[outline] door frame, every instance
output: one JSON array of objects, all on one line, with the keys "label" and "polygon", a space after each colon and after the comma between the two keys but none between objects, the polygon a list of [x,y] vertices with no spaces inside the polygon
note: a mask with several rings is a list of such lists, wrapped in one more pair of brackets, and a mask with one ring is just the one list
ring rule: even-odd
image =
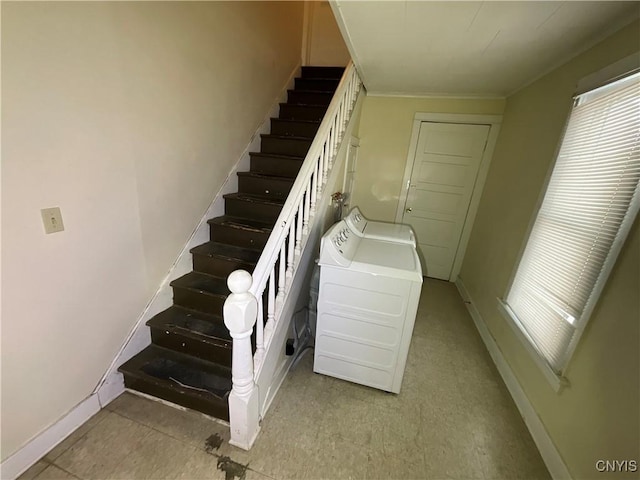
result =
[{"label": "door frame", "polygon": [[[353,135],[351,135],[347,149],[345,163],[343,180],[342,185],[342,191],[344,194],[346,187],[346,183],[349,171],[349,164],[352,146],[356,148],[355,155],[352,165],[354,165],[354,172],[358,171],[357,170],[357,165],[360,143],[360,138]],[[346,200],[348,201],[349,211],[351,208],[353,191],[350,191],[350,197]],[[355,174],[354,176],[354,186],[355,184]]]},{"label": "door frame", "polygon": [[401,223],[408,196],[411,176],[414,166],[421,122],[486,125],[490,127],[484,152],[481,160],[460,239],[455,255],[452,269],[449,278],[450,283],[456,281],[459,274],[475,219],[484,186],[502,121],[503,115],[461,114],[435,113],[419,112],[415,114],[401,191],[399,196],[395,219],[395,223]]}]

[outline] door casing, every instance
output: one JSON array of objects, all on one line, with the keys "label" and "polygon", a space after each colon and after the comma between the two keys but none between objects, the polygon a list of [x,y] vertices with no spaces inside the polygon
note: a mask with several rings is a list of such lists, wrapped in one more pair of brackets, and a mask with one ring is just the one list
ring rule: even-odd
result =
[{"label": "door casing", "polygon": [[357,168],[357,162],[360,143],[360,139],[352,135],[349,142],[345,165],[342,193],[346,194],[346,203],[344,203],[345,210],[342,214],[346,215],[351,208],[353,189],[355,182],[355,176]]},{"label": "door casing", "polygon": [[456,280],[460,271],[484,186],[502,121],[502,115],[454,114],[432,113],[419,112],[415,114],[403,180],[395,218],[396,223],[401,223],[408,196],[411,176],[413,170],[421,122],[471,124],[486,125],[490,127],[485,150],[481,160],[465,223],[462,232],[449,279],[452,282]]}]

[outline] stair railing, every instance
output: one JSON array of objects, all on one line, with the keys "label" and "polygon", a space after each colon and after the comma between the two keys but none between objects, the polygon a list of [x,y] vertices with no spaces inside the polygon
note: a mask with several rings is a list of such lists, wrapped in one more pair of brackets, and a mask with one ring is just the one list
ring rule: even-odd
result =
[{"label": "stair railing", "polygon": [[[250,449],[259,431],[260,414],[259,396],[255,381],[260,370],[278,324],[311,229],[317,205],[329,176],[343,135],[349,121],[362,83],[352,62],[346,68],[284,205],[252,275],[243,270],[237,270],[230,275],[227,282],[231,292],[224,304],[224,321],[233,339],[232,374],[232,390],[229,395],[229,405],[231,436],[230,443],[241,448]],[[252,357],[251,337],[255,326],[255,352]]]}]

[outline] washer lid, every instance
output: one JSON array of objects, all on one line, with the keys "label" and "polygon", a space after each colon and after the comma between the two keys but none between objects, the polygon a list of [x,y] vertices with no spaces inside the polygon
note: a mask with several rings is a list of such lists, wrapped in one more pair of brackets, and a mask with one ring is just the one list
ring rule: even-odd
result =
[{"label": "washer lid", "polygon": [[364,231],[365,237],[376,239],[407,243],[416,246],[415,237],[412,229],[409,225],[367,221]]},{"label": "washer lid", "polygon": [[391,242],[371,239],[366,237],[361,240],[353,258],[351,268],[359,271],[416,281],[422,281],[422,273],[419,258],[414,247],[408,244]]},{"label": "washer lid", "polygon": [[348,227],[357,235],[361,237],[368,237],[373,239],[411,244],[412,246],[416,247],[415,235],[412,229],[409,225],[384,222],[372,221],[365,218],[357,207],[354,207],[344,219]]}]

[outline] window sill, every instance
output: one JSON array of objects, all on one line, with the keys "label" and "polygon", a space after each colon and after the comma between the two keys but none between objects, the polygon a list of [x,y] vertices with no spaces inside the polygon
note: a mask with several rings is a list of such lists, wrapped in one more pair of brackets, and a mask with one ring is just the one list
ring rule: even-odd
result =
[{"label": "window sill", "polygon": [[498,309],[505,318],[512,329],[523,345],[543,374],[545,378],[550,384],[552,388],[555,392],[560,393],[569,383],[566,377],[557,374],[548,364],[545,359],[541,356],[533,345],[527,334],[521,328],[518,321],[515,317],[510,308],[498,297]]}]

